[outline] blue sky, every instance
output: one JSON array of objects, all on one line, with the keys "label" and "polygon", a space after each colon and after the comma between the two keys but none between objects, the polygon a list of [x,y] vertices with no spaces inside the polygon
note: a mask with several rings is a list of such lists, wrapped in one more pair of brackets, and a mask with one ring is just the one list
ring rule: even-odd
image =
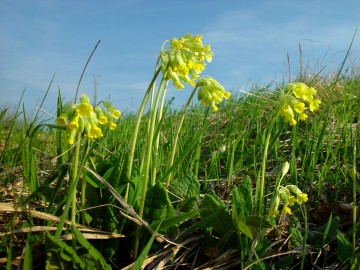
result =
[{"label": "blue sky", "polygon": [[[68,0],[0,0],[0,107],[17,105],[22,92],[26,88],[24,99],[26,109],[38,106],[54,74],[55,78],[45,103],[45,109],[53,113],[56,105],[57,89],[60,87],[63,98],[69,100],[73,98],[81,72],[98,39],[102,39],[87,69],[80,88],[80,93],[88,93],[92,97],[96,85],[98,100],[110,98],[113,103],[123,111],[128,108],[136,110],[151,78],[158,53],[164,41],[187,33],[202,34],[204,43],[209,44],[214,52],[214,59],[206,68],[203,74],[212,76],[225,86],[227,90],[236,93],[239,89],[248,90],[255,85],[267,84],[273,81],[281,83],[288,78],[287,53],[290,57],[292,78],[296,76],[299,70],[299,43],[303,53],[303,61],[312,74],[324,68],[323,74],[333,73],[339,66],[345,55],[357,27],[360,23],[360,1],[356,0],[325,0],[211,1],[177,1],[121,0],[117,1],[83,0],[72,1]],[[360,67],[360,29],[355,38],[348,65],[354,67]],[[191,90],[187,88],[179,91],[171,87],[168,93],[168,98],[175,96],[175,105],[183,105]]]}]

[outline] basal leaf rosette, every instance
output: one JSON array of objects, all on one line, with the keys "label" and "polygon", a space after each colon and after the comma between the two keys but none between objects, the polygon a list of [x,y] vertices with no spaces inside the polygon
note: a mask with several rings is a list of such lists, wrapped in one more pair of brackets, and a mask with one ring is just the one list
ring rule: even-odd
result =
[{"label": "basal leaf rosette", "polygon": [[[120,117],[121,115],[120,111],[114,108],[111,102],[103,101],[94,107],[90,104],[90,97],[86,94],[82,94],[80,98],[80,103],[74,104],[72,101],[65,104],[63,108],[63,112],[58,118],[57,116],[56,122],[58,125],[65,126],[68,133],[68,142],[70,145],[74,144],[75,137],[77,133],[85,133],[88,139],[90,140],[98,138],[103,137],[103,129],[107,123],[110,130],[114,130],[116,127],[114,120]],[[102,109],[99,105],[103,104],[105,108]]]},{"label": "basal leaf rosette", "polygon": [[287,94],[282,89],[280,96],[280,102],[279,115],[283,117],[284,121],[288,123],[293,126],[297,124],[297,120],[303,121],[303,120],[307,120],[308,116],[305,111],[309,108],[310,111],[313,112],[319,108],[321,101],[314,98],[316,91],[314,87],[309,87],[305,84],[300,82],[294,82],[286,85]]},{"label": "basal leaf rosette", "polygon": [[200,78],[197,83],[196,85],[198,89],[198,100],[201,101],[201,105],[206,106],[211,105],[212,109],[214,112],[218,110],[218,107],[215,105],[219,103],[224,99],[228,99],[231,95],[231,93],[226,91],[223,86],[214,79],[211,77],[205,76],[207,77]]},{"label": "basal leaf rosette", "polygon": [[168,47],[163,46],[163,48],[160,54],[161,64],[161,69],[164,76],[165,80],[172,80],[174,85],[180,90],[184,87],[183,83],[187,83],[194,87],[195,85],[195,81],[206,66],[206,62],[211,62],[213,54],[209,45],[203,45],[202,40],[202,36],[200,35],[195,36],[191,34],[187,34],[180,38],[174,38],[165,43]]}]

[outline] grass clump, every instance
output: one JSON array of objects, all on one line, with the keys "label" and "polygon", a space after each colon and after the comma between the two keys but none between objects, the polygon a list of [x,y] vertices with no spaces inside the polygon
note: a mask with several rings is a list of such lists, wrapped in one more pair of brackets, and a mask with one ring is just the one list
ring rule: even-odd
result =
[{"label": "grass clump", "polygon": [[[1,183],[1,265],[10,269],[14,266],[27,268],[122,269],[206,269],[244,269],[323,268],[332,267],[357,269],[359,265],[358,203],[359,159],[360,76],[345,76],[340,70],[334,78],[317,75],[310,80],[303,74],[296,80],[270,91],[270,87],[232,96],[213,78],[207,76],[199,77],[213,56],[210,46],[202,44],[202,37],[189,34],[164,42],[156,62],[154,74],[137,114],[121,114],[109,101],[92,104],[87,94],[82,94],[77,104],[77,92],[73,101],[63,104],[59,91],[57,114],[52,123],[40,123],[37,117],[30,123],[19,109],[11,118],[5,118],[6,108],[0,112],[1,143],[0,169]],[[188,83],[193,89],[182,111],[175,111],[165,99],[170,82],[180,90]],[[196,93],[200,104],[192,102]]]}]

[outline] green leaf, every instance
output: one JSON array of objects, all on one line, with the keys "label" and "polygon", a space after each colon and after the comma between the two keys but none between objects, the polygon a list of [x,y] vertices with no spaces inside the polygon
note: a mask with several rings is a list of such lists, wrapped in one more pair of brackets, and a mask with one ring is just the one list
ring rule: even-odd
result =
[{"label": "green leaf", "polygon": [[251,239],[252,241],[253,239],[253,235],[250,229],[245,223],[240,220],[238,222],[238,227],[240,231],[241,232]]},{"label": "green leaf", "polygon": [[[134,264],[131,269],[134,270],[139,270],[141,269],[144,262],[152,245],[154,239],[158,231],[159,227],[158,227],[155,232],[154,232],[146,245],[143,249],[142,251],[136,260]],[[160,224],[159,225],[160,227]]]},{"label": "green leaf", "polygon": [[154,222],[174,216],[174,210],[167,193],[165,189],[159,181],[157,181],[156,184],[147,191],[145,204],[143,217],[150,223],[154,223]]},{"label": "green leaf", "polygon": [[336,254],[337,252],[337,256],[341,262],[344,262],[349,260],[349,254],[352,254],[352,246],[348,239],[345,236],[341,231],[337,230],[337,240],[338,244]]},{"label": "green leaf", "polygon": [[161,221],[151,224],[151,227],[154,229],[159,226],[160,222],[161,224],[160,230],[162,230],[162,231],[168,228],[175,226],[180,223],[186,220],[194,217],[200,214],[200,210],[196,210],[194,211],[185,213],[170,217]]},{"label": "green leaf", "polygon": [[312,243],[315,247],[322,248],[323,246],[332,242],[337,239],[337,231],[339,227],[340,222],[340,218],[338,217],[332,218],[332,216],[330,216],[329,221],[324,225],[320,227],[314,237],[310,239]]},{"label": "green leaf", "polygon": [[182,198],[190,198],[192,197],[199,198],[200,190],[200,184],[196,176],[194,175],[187,175],[185,176],[176,180],[176,181],[172,182],[170,189],[175,195],[176,196]]},{"label": "green leaf", "polygon": [[356,270],[360,269],[360,254],[356,254],[352,263],[351,270]]},{"label": "green leaf", "polygon": [[247,225],[255,228],[261,230],[259,229],[264,229],[271,228],[272,226],[265,218],[256,216],[248,216],[250,217],[246,217],[245,221]]},{"label": "green leaf", "polygon": [[182,212],[186,212],[191,211],[196,204],[199,197],[200,191],[200,183],[195,175],[191,174],[178,179],[173,182],[170,187],[171,194],[175,194],[170,196],[171,201],[174,202],[174,207],[178,210]]},{"label": "green leaf", "polygon": [[[205,196],[201,203],[201,218],[204,219],[211,217],[213,218],[208,219],[205,225],[208,229],[210,229],[219,234],[220,238],[221,237],[229,233],[233,229],[233,225],[232,218],[226,207],[226,205],[220,200],[216,194],[212,191],[211,193],[205,195]],[[218,212],[218,214],[214,216],[212,215],[214,212]]]},{"label": "green leaf", "polygon": [[291,243],[296,246],[298,246],[302,245],[302,240],[303,238],[300,230],[299,229],[300,225],[298,219],[298,218],[293,216],[293,217],[290,218],[290,225],[289,230],[291,234],[290,237]]},{"label": "green leaf", "polygon": [[73,248],[69,246],[64,242],[60,240],[56,240],[53,236],[48,233],[46,239],[46,246],[47,252],[46,265],[45,269],[50,270],[59,268],[62,269],[87,269],[85,263]]},{"label": "green leaf", "polygon": [[131,178],[129,197],[128,198],[128,202],[133,208],[137,208],[137,206],[139,206],[141,196],[141,192],[144,180],[144,179],[143,175],[139,174]]},{"label": "green leaf", "polygon": [[251,180],[247,175],[239,186],[235,186],[232,191],[232,215],[234,223],[235,225],[239,219],[240,220],[244,221],[246,217],[248,217],[252,212],[252,189]]},{"label": "green leaf", "polygon": [[181,201],[176,204],[176,209],[181,212],[188,212],[192,210],[197,204],[197,200],[198,201],[195,197],[190,197],[192,198],[188,198]]},{"label": "green leaf", "polygon": [[249,176],[246,175],[243,180],[240,184],[238,188],[239,189],[240,197],[239,201],[241,205],[244,209],[244,215],[247,216],[251,215],[252,214],[253,200],[253,193],[252,182]]},{"label": "green leaf", "polygon": [[[78,243],[83,247],[84,247],[87,252],[87,254],[85,255],[87,259],[91,261],[91,264],[95,267],[92,269],[97,269],[110,270],[112,269],[110,265],[106,263],[105,259],[103,257],[98,250],[93,247],[83,236],[76,226],[72,226],[72,230],[74,235],[75,236]],[[87,263],[87,269],[91,269],[89,267],[89,263]]]},{"label": "green leaf", "polygon": [[28,237],[26,243],[25,251],[25,255],[23,269],[30,270],[28,269],[32,269],[32,251],[30,241],[30,237]]},{"label": "green leaf", "polygon": [[[207,216],[202,218],[200,221],[198,221],[189,227],[188,227],[183,231],[181,233],[178,238],[180,238],[178,239],[184,238],[190,234],[203,227],[207,227],[207,223],[211,223],[212,219],[214,219],[222,210],[223,212],[223,208],[219,208],[218,210]],[[203,209],[199,211],[204,211]]]}]

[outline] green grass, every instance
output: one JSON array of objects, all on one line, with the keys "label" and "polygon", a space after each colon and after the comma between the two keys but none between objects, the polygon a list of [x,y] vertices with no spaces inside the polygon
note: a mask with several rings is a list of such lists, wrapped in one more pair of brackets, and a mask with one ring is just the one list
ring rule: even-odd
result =
[{"label": "green grass", "polygon": [[[169,269],[205,269],[284,269],[289,268],[300,269],[335,267],[342,269],[356,269],[359,265],[359,223],[355,206],[359,204],[360,141],[359,136],[360,98],[360,76],[356,74],[349,75],[339,72],[335,78],[316,76],[306,83],[315,87],[322,102],[320,109],[310,114],[308,119],[292,127],[277,116],[277,89],[254,89],[248,94],[238,94],[221,103],[216,113],[195,103],[186,110],[184,121],[176,139],[176,132],[183,113],[165,104],[160,117],[151,111],[141,117],[133,157],[130,151],[137,115],[124,113],[118,121],[116,131],[104,130],[103,138],[79,144],[79,174],[72,163],[77,154],[67,143],[67,132],[52,123],[42,123],[37,116],[30,122],[21,107],[13,114],[6,114],[6,107],[0,111],[0,135],[1,227],[0,264],[8,269],[19,267],[29,268],[114,269],[140,269],[141,264],[151,270],[162,263]],[[280,183],[284,186],[293,184],[309,195],[309,201],[301,205],[295,204],[291,215],[269,218],[269,209]],[[264,176],[264,196],[259,196],[259,186]],[[58,116],[63,104],[59,97]],[[176,151],[173,162],[171,157],[174,146]],[[128,165],[131,159],[132,165],[130,172]],[[171,181],[166,189],[169,176]],[[310,78],[301,74],[301,78]]]}]

